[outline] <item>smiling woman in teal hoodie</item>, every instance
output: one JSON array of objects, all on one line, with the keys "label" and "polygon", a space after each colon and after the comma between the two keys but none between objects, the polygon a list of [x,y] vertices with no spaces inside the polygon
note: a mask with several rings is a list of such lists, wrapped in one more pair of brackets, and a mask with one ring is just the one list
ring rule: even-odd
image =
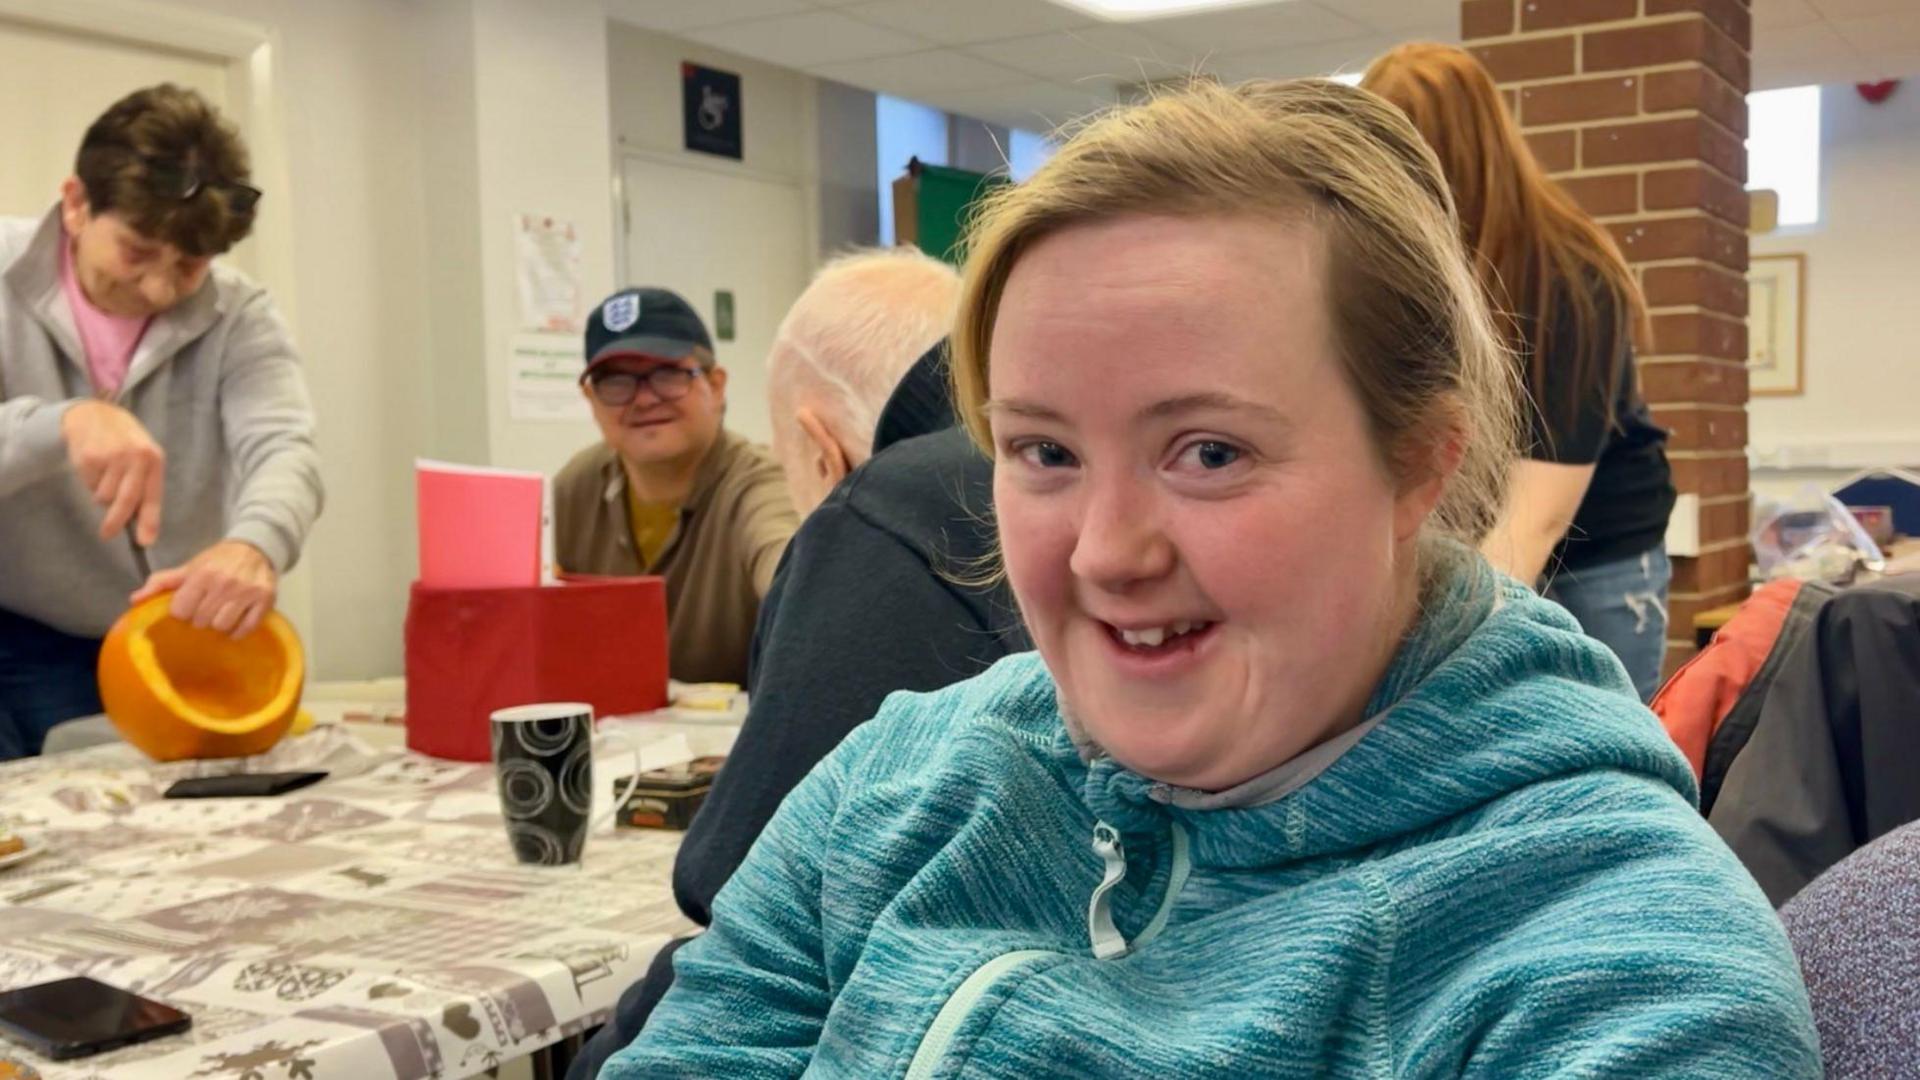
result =
[{"label": "smiling woman in teal hoodie", "polygon": [[1110,115],[1080,132],[1031,180],[998,196],[974,227],[955,351],[956,398],[971,432],[996,457],[995,502],[1007,573],[1036,650],[935,695],[897,695],[796,788],[713,907],[713,928],[677,953],[675,988],[602,1076],[1231,1077],[1276,1075],[1817,1077],[1814,1027],[1791,953],[1766,900],[1696,813],[1690,769],[1638,701],[1617,661],[1561,611],[1492,571],[1471,548],[1498,511],[1515,428],[1512,373],[1461,253],[1439,166],[1400,113],[1363,91],[1315,81],[1192,87]]}]

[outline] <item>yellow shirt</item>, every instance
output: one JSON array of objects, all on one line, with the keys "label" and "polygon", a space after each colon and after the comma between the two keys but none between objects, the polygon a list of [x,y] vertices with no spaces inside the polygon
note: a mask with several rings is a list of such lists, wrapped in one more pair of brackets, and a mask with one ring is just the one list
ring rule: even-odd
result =
[{"label": "yellow shirt", "polygon": [[640,553],[642,566],[649,569],[656,564],[678,522],[680,507],[675,503],[658,503],[642,502],[629,486],[627,502],[629,522],[636,547]]}]

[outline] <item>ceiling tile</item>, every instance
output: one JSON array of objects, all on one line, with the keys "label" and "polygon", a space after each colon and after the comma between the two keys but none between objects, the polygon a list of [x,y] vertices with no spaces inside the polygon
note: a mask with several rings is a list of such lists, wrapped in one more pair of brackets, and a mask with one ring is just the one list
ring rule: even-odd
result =
[{"label": "ceiling tile", "polygon": [[1844,58],[1853,55],[1853,50],[1828,23],[1819,22],[1773,32],[1765,40],[1756,42],[1754,57],[1756,63],[1766,60],[1791,60]]},{"label": "ceiling tile", "polygon": [[1842,38],[1859,50],[1879,52],[1920,46],[1920,5],[1896,14],[1848,19],[1830,19],[1829,23]]},{"label": "ceiling tile", "polygon": [[609,18],[650,29],[674,32],[710,27],[743,20],[803,12],[810,9],[803,0],[606,0]]},{"label": "ceiling tile", "polygon": [[926,102],[960,115],[1010,127],[1046,132],[1114,103],[1113,83],[1102,81],[1090,81],[1076,86],[1034,82],[980,90],[948,92],[930,97]]},{"label": "ceiling tile", "polygon": [[1829,19],[1844,19],[1911,11],[1914,7],[1914,0],[1810,0],[1811,5]]},{"label": "ceiling tile", "polygon": [[1128,28],[1098,25],[1075,30],[969,45],[964,49],[974,56],[1015,69],[1041,79],[1059,83],[1094,77],[1126,82],[1177,75],[1188,70],[1187,58],[1153,39]]},{"label": "ceiling tile", "polygon": [[1004,39],[1094,25],[1096,20],[1044,0],[968,0],[964,3],[935,0],[882,0],[839,9],[846,14],[874,24],[915,35],[940,44],[963,44]]},{"label": "ceiling tile", "polygon": [[1318,0],[1322,5],[1351,20],[1364,23],[1378,30],[1393,32],[1443,25],[1450,28],[1443,40],[1454,41],[1458,39],[1460,15],[1459,0]]},{"label": "ceiling tile", "polygon": [[1754,0],[1752,11],[1753,24],[1757,46],[1766,29],[1797,27],[1820,20],[1821,16],[1807,0]]},{"label": "ceiling tile", "polygon": [[1185,51],[1195,58],[1282,46],[1299,46],[1369,34],[1372,29],[1310,3],[1285,1],[1130,24],[1134,28]]},{"label": "ceiling tile", "polygon": [[1770,89],[1807,84],[1852,81],[1862,64],[1861,56],[1825,22],[1771,32],[1765,39],[1757,41],[1753,59],[1753,89]]},{"label": "ceiling tile", "polygon": [[1368,37],[1295,48],[1282,48],[1211,58],[1205,69],[1225,82],[1237,82],[1252,78],[1292,78],[1328,75],[1338,72],[1355,72],[1363,70],[1372,59],[1398,42],[1399,38]]},{"label": "ceiling tile", "polygon": [[864,88],[923,101],[926,94],[940,91],[981,89],[1028,81],[1026,75],[954,50],[933,50],[924,52],[851,61],[810,68],[808,73]]},{"label": "ceiling tile", "polygon": [[928,44],[917,38],[868,24],[833,11],[816,10],[804,13],[728,24],[687,33],[690,39],[783,66],[805,68],[849,60],[925,50]]},{"label": "ceiling tile", "polygon": [[[1902,79],[1920,79],[1920,49],[1906,48],[1894,50],[1865,52],[1864,63],[1854,81],[1876,81],[1893,78]],[[1910,87],[1904,92],[1912,92]]]},{"label": "ceiling tile", "polygon": [[1755,58],[1751,90],[1755,92],[1819,84],[1823,85],[1853,81],[1854,77],[1851,73],[1859,69],[1861,62],[1857,57],[1835,60],[1801,60],[1785,59],[1766,61]]}]

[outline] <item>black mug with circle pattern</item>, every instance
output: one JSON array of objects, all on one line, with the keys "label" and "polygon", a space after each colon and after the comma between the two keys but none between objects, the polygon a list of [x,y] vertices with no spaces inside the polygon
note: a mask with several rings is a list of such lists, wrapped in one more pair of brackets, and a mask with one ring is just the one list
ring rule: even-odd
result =
[{"label": "black mug with circle pattern", "polygon": [[[625,733],[593,731],[593,706],[581,703],[544,703],[497,710],[491,714],[491,746],[502,810],[511,847],[521,863],[554,867],[579,862],[590,828],[601,823],[592,813],[593,771],[592,748],[596,738],[625,738]],[[634,766],[630,789],[641,771],[639,750],[633,746]],[[608,819],[624,798],[607,807],[599,818]]]}]

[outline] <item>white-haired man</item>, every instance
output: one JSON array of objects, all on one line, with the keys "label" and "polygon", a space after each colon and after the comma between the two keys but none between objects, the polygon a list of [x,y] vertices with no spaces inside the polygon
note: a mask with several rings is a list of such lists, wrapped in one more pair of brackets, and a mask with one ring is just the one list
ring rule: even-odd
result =
[{"label": "white-haired man", "polygon": [[882,409],[910,366],[948,333],[957,301],[960,281],[951,267],[912,248],[860,250],[834,259],[822,267],[782,321],[768,359],[768,395],[773,427],[772,448],[785,472],[789,493],[802,518],[818,506],[847,474],[870,458]]}]

